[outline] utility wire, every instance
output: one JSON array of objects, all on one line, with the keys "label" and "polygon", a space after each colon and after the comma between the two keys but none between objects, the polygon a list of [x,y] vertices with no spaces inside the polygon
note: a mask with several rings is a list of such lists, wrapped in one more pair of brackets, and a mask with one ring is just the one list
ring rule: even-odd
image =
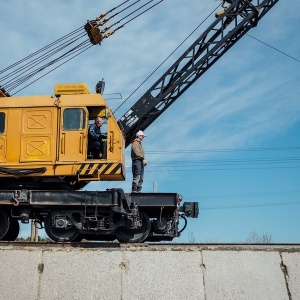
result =
[{"label": "utility wire", "polygon": [[278,151],[298,151],[300,150],[300,146],[295,146],[291,147],[272,147],[252,148],[234,148],[204,149],[183,149],[163,150],[147,151],[148,154],[181,154],[188,153],[186,154],[209,153],[217,153],[238,152],[257,152]]},{"label": "utility wire", "polygon": [[[220,149],[190,150],[185,150],[155,151],[147,151],[147,156],[159,154],[162,158],[150,160],[147,172],[160,172],[164,171],[169,172],[189,172],[212,171],[246,170],[259,170],[282,169],[300,169],[300,156],[295,156],[295,151],[297,155],[300,151],[300,147],[270,147],[268,148],[255,148],[233,149]],[[258,153],[269,154],[275,154],[291,152],[293,155],[286,156],[264,157],[229,158],[217,159],[200,159],[198,155],[209,153],[222,153],[226,154],[237,153]],[[185,154],[184,159],[174,160],[168,160],[169,156]],[[126,167],[130,168],[129,162]]]},{"label": "utility wire", "polygon": [[[274,196],[278,197],[282,196],[283,197],[289,196],[300,195],[300,190],[292,190],[290,191],[280,191],[272,192],[252,193],[232,194],[212,195],[201,195],[201,198],[203,198],[209,201],[219,200],[230,199],[236,199],[242,201],[246,198],[266,198],[270,197],[274,198]],[[193,198],[199,198],[199,195],[188,195],[184,197]]]},{"label": "utility wire", "polygon": [[267,207],[281,206],[294,205],[298,205],[300,204],[300,200],[296,201],[291,201],[276,203],[269,203],[251,204],[232,205],[227,205],[205,206],[201,207],[201,210],[207,210],[226,209],[235,209],[248,208]]}]

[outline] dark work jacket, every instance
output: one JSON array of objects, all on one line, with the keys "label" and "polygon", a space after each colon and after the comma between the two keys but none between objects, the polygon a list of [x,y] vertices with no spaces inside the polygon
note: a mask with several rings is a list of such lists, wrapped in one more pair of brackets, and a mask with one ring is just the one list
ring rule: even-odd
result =
[{"label": "dark work jacket", "polygon": [[101,127],[99,127],[94,123],[95,124],[91,124],[89,127],[88,133],[89,147],[94,148],[101,149],[102,140],[101,133]]}]

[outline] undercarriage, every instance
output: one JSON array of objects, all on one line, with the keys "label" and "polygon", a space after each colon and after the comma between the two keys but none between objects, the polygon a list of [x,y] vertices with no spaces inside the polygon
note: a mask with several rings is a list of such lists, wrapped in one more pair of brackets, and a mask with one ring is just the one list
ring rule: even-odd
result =
[{"label": "undercarriage", "polygon": [[173,193],[151,193],[127,194],[121,189],[113,189],[105,191],[84,191],[24,190],[7,190],[0,192],[0,240],[15,240],[19,233],[20,222],[25,224],[32,220],[40,228],[44,227],[47,234],[54,242],[66,242],[88,240],[110,241],[115,240],[126,243],[134,243],[148,241],[171,241],[174,237],[178,237],[180,233],[186,226],[186,217],[198,217],[198,202],[187,202],[180,207],[181,197]]}]

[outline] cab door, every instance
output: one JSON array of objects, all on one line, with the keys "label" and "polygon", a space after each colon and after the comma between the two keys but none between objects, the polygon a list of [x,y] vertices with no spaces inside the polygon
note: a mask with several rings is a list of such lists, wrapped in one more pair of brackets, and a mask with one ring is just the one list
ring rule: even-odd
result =
[{"label": "cab door", "polygon": [[67,161],[86,161],[87,137],[87,123],[88,112],[86,108],[78,107],[75,108],[71,107],[69,108],[62,108],[61,111],[60,128],[59,139],[58,159],[60,162]]},{"label": "cab door", "polygon": [[1,110],[0,113],[0,162],[4,162],[6,159],[6,146],[7,142],[6,129],[7,111],[5,110]]}]

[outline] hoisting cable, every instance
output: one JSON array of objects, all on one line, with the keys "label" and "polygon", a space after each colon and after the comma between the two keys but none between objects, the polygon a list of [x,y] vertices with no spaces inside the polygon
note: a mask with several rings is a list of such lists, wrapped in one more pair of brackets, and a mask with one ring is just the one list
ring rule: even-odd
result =
[{"label": "hoisting cable", "polygon": [[125,3],[130,1],[131,0],[127,0],[125,1],[119,5],[111,9],[107,12],[105,13],[103,13],[96,18],[96,19],[99,18],[99,20],[106,15],[110,13],[116,9],[120,7],[125,4]]},{"label": "hoisting cable", "polygon": [[[148,8],[142,12],[135,16],[131,19],[128,21],[124,23],[116,29],[115,28],[114,32],[125,26],[127,24],[132,21],[138,17],[151,9],[156,6],[160,3],[164,1],[165,0],[160,0],[160,1],[153,5]],[[135,12],[137,11],[148,4],[149,3],[153,1],[154,0],[150,0],[150,1],[133,12],[129,14],[125,17],[122,19],[120,20],[122,20],[131,15]],[[119,23],[120,21],[118,22],[113,24],[112,26],[113,26]]]},{"label": "hoisting cable", "polygon": [[155,73],[170,57],[182,46],[184,42],[186,42],[189,37],[208,19],[220,6],[222,4],[219,4],[201,23],[180,43],[166,58],[165,58],[151,74],[135,89],[113,112],[114,113],[116,113],[119,108],[128,101],[139,88]]},{"label": "hoisting cable", "polygon": [[[48,63],[44,66],[34,71],[20,79],[16,82],[14,86],[11,87],[12,90],[21,84],[28,80],[32,77],[36,75],[40,72],[44,70],[46,68],[56,63],[64,58],[69,56],[81,50],[82,48],[80,48],[76,50],[76,51],[64,54],[63,57],[58,58]],[[83,51],[79,52],[81,53]],[[48,71],[47,75],[49,73]],[[89,48],[89,45],[88,46]]]},{"label": "hoisting cable", "polygon": [[0,74],[12,68],[30,58],[31,58],[36,55],[48,48],[56,44],[67,37],[71,36],[70,35],[75,33],[82,29],[82,27],[79,28],[64,36],[55,41],[44,47],[40,49],[26,57],[9,66],[2,70],[0,70]]},{"label": "hoisting cable", "polygon": [[146,12],[154,7],[160,3],[164,1],[165,0],[161,0],[143,11],[128,21],[124,23],[114,30],[110,31],[111,32],[106,33],[108,29],[112,28],[114,26],[124,20],[130,16],[143,8],[155,0],[150,0],[136,9],[125,16],[118,21],[114,23],[111,25],[106,26],[104,29],[100,30],[99,27],[103,26],[104,24],[117,15],[125,11],[137,3],[141,1],[142,0],[138,0],[126,7],[122,10],[107,18],[102,21],[101,20],[103,17],[107,15],[107,13],[103,13],[94,20],[88,21],[84,27],[89,37],[90,41],[93,45],[101,44],[103,40],[103,39],[107,38],[113,34],[118,30],[122,28],[127,24],[133,20]]},{"label": "hoisting cable", "polygon": [[[84,30],[82,27],[79,29],[77,29],[52,43],[46,46],[16,63],[5,69],[8,70],[15,68],[11,72],[3,76],[0,80],[10,79],[9,81],[4,84],[4,87],[10,91],[15,88],[19,85],[33,76],[33,73],[37,74],[37,70],[42,71],[48,66],[62,59],[67,56],[71,55],[70,52],[75,50],[79,47],[84,43],[88,43],[88,39],[86,39]],[[49,60],[50,57],[67,48],[82,38],[85,38],[84,42],[76,46],[69,50],[64,54],[57,58],[51,61],[29,73],[32,68],[38,66],[44,61]],[[79,30],[83,31],[78,34]],[[13,75],[15,77],[11,79]],[[56,48],[52,47],[56,46]],[[25,75],[23,74],[28,73]],[[5,85],[8,84],[8,86]]]},{"label": "hoisting cable", "polygon": [[[136,1],[123,9],[120,11],[116,13],[110,17],[108,18],[111,19],[117,15],[123,12],[137,3],[141,1],[142,0],[138,0]],[[109,13],[108,11],[106,14],[103,14],[96,18],[97,21],[100,21],[103,17],[104,16]]]},{"label": "hoisting cable", "polygon": [[[220,6],[224,7],[224,0],[223,3],[219,5],[218,6],[213,12],[209,14],[207,18],[202,22],[174,49],[168,57],[164,59],[160,65],[140,84],[121,104],[113,111],[114,114],[126,103],[149,78],[169,59],[178,49],[198,28],[202,25],[205,20],[215,12],[218,8]],[[282,54],[298,62],[300,62],[300,60],[276,48],[256,38],[249,34],[246,34],[250,37],[265,45]],[[229,1],[225,1],[229,3],[231,2]]]},{"label": "hoisting cable", "polygon": [[[98,27],[101,26],[106,23],[106,22],[114,17],[119,14],[123,12],[137,3],[141,1],[142,0],[138,0],[136,1],[122,10],[118,12],[112,16],[106,19],[98,24]],[[108,26],[102,30],[101,29],[101,33],[104,33],[105,32],[112,27],[117,24],[124,19],[128,17],[128,15],[126,16],[122,19],[115,23],[109,26]],[[155,0],[152,0],[149,2],[153,1]],[[146,2],[146,4],[144,6],[148,4]],[[138,10],[141,8],[137,9]],[[116,31],[115,29],[114,32]]]},{"label": "hoisting cable", "polygon": [[300,63],[300,60],[280,50],[264,42],[253,36],[249,34],[246,34],[246,35],[259,42],[265,45],[278,52],[296,61]]},{"label": "hoisting cable", "polygon": [[[20,77],[17,79],[13,82],[9,81],[10,83],[6,85],[6,86],[8,90],[13,89],[12,87],[15,87],[20,84],[17,83],[23,83],[24,81],[24,78],[28,78],[26,79],[27,80],[33,76],[30,74],[35,74],[43,70],[47,67],[64,58],[72,54],[73,51],[77,52],[78,51],[86,45],[84,44],[88,44],[88,41],[86,41],[76,46],[67,52],[61,55],[60,57],[56,58],[53,60],[40,67],[39,67],[31,72],[32,73],[27,73],[27,74],[22,77]],[[19,76],[25,73],[26,72],[24,72],[19,75]],[[28,72],[31,70],[29,68]]]},{"label": "hoisting cable", "polygon": [[52,72],[69,61],[73,59],[79,55],[80,54],[92,47],[94,45],[88,45],[88,46],[78,53],[67,60],[63,62],[54,68],[42,75],[33,81],[23,87],[15,92],[13,95],[14,95],[27,87],[34,83],[40,79],[44,77],[48,74]]},{"label": "hoisting cable", "polygon": [[[37,57],[30,61],[24,65],[20,67],[9,73],[1,78],[0,79],[1,80],[5,80],[9,78],[15,74],[20,72],[27,68],[36,66],[36,65],[62,50],[78,40],[79,39],[84,36],[84,33],[82,33],[81,36],[78,37],[74,40],[73,41],[69,40],[66,41],[62,44],[61,44],[59,48],[52,49]],[[12,80],[16,78],[11,79]],[[22,74],[25,72],[21,73]]]},{"label": "hoisting cable", "polygon": [[[114,115],[120,107],[127,102],[138,89],[155,73],[171,56],[182,46],[184,42],[186,42],[189,37],[208,19],[220,6],[222,4],[219,4],[201,23],[179,44],[161,63],[158,66],[140,85],[121,103],[113,112]],[[131,140],[133,140],[134,136],[134,132],[132,136],[131,135]],[[139,122],[143,121],[140,118]]]},{"label": "hoisting cable", "polygon": [[[146,6],[150,3],[154,1],[155,0],[149,0],[148,2],[136,9],[121,19],[117,22],[111,25],[110,27],[111,27],[119,23],[134,13]],[[162,0],[160,1],[154,5],[150,7],[146,10],[141,13],[143,13],[152,8],[158,4],[164,0]],[[139,0],[137,1],[128,7],[128,8],[136,3],[140,1],[141,0]],[[128,23],[127,21],[126,23]],[[125,25],[124,23],[123,25]]]},{"label": "hoisting cable", "polygon": [[[108,37],[118,30],[122,28],[127,24],[165,0],[160,0],[151,6],[147,7],[150,3],[158,0],[150,0],[129,13],[116,22],[100,31],[98,28],[108,21],[110,19],[128,10],[142,0],[138,0],[113,14],[107,19],[102,20],[103,17],[109,15],[131,0],[126,0],[119,5],[102,14],[96,18],[96,20],[90,21],[83,27],[78,28],[42,48],[0,71],[1,76],[0,81],[6,81],[0,85],[2,94],[10,96],[7,92],[10,92],[26,82],[39,73],[45,71],[45,69],[61,61],[66,60],[57,66],[20,89],[16,92],[13,95],[22,90],[59,67],[68,61],[69,61],[88,49],[93,45],[100,44],[103,39]],[[106,33],[107,30],[132,16],[133,14],[134,16],[122,24],[113,31]],[[98,34],[101,39],[92,42],[91,35],[93,39]],[[89,40],[85,36],[87,31],[92,45],[89,44]],[[135,15],[140,10],[143,10],[139,14]]]},{"label": "hoisting cable", "polygon": [[[12,72],[5,76],[1,78],[0,79],[1,80],[6,79],[12,76],[16,73],[23,71],[21,74],[25,73],[24,72],[23,70],[27,67],[27,69],[30,69],[35,66],[39,64],[43,61],[57,53],[63,49],[71,45],[74,42],[68,42],[68,44],[64,45],[63,45],[59,48],[51,50],[47,52],[41,56],[38,57],[24,65],[25,66],[20,67],[13,72]],[[77,38],[76,41],[78,40]]]},{"label": "hoisting cable", "polygon": [[[103,13],[97,17],[96,18],[95,20],[89,21],[88,19],[88,21],[84,28],[88,32],[87,28],[89,27],[88,24],[95,27],[95,28],[98,27],[102,26],[111,19],[115,17],[117,15],[121,13],[137,3],[138,2],[142,1],[140,0],[138,0],[126,7],[120,11],[109,17],[102,20],[102,19],[110,13],[124,4],[130,0],[126,0],[128,1],[125,1],[116,7],[112,9],[107,12]],[[109,28],[111,27],[110,25]],[[97,23],[98,22],[100,23]]]}]

